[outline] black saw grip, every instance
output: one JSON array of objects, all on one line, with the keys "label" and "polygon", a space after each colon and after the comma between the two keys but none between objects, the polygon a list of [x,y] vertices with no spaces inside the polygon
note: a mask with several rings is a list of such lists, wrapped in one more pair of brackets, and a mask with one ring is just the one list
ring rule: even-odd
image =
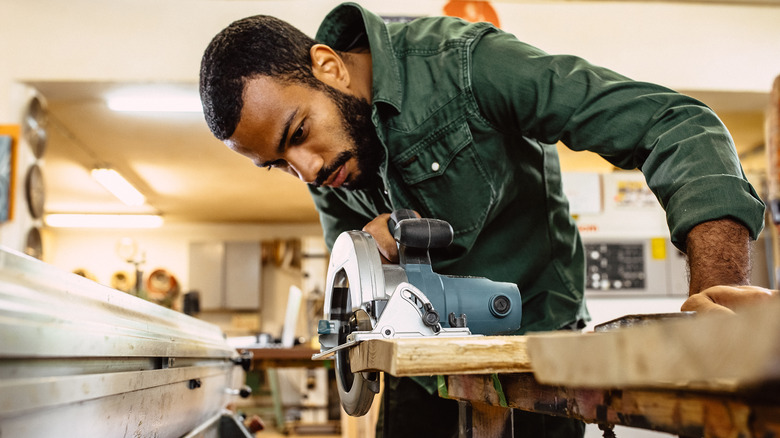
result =
[{"label": "black saw grip", "polygon": [[398,243],[408,248],[424,249],[439,248],[446,248],[452,243],[454,235],[453,229],[449,223],[442,220],[427,218],[418,218],[412,210],[404,209],[393,211],[388,224],[391,232]]}]

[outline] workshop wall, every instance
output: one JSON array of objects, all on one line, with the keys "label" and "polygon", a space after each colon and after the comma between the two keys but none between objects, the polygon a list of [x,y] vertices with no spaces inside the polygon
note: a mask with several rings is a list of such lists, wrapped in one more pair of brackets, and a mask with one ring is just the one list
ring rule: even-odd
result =
[{"label": "workshop wall", "polygon": [[[176,277],[182,295],[191,290],[188,254],[190,242],[257,242],[292,239],[312,241],[324,248],[319,224],[295,225],[180,224],[169,224],[157,229],[46,229],[44,260],[68,272],[80,271],[100,283],[111,287],[114,275],[120,271],[132,276],[135,268],[119,253],[125,240],[132,240],[137,246],[137,258],[143,258],[140,268],[144,273],[144,282],[148,277],[149,273],[157,269],[164,269]],[[307,292],[312,288],[303,277],[300,265],[294,269],[282,264],[270,263],[268,267],[263,267],[260,290],[261,302],[259,309],[242,309],[236,312],[229,309],[213,309],[198,316],[218,325],[231,334],[253,334],[259,331],[268,332],[278,336],[281,332],[289,287],[294,284]],[[308,331],[307,322],[301,318],[297,332],[302,335]],[[182,311],[181,294],[173,306]],[[259,327],[253,327],[253,315],[259,318]]]},{"label": "workshop wall", "polygon": [[[97,0],[38,0],[34,1],[0,0],[4,20],[0,30],[0,124],[18,125],[25,106],[34,91],[24,84],[31,81],[196,82],[201,53],[213,35],[234,19],[260,13],[279,16],[313,35],[320,20],[339,0],[267,0],[245,1],[192,0],[119,0],[110,2]],[[780,70],[780,8],[748,4],[740,5],[660,2],[524,1],[492,1],[504,29],[552,53],[574,53],[638,79],[657,82],[679,90],[765,93]],[[145,254],[144,271],[164,268],[176,275],[184,292],[189,289],[188,243],[206,239],[230,241],[320,236],[319,225],[266,225],[176,224],[153,230],[45,230],[45,261],[69,271],[83,269],[92,273],[100,283],[109,284],[114,272],[133,268],[116,253],[121,238],[132,238]],[[264,291],[262,330],[279,333],[288,286],[298,280],[292,271],[280,269],[277,274],[263,278]],[[13,220],[0,225],[0,244],[21,251],[27,230],[41,222],[31,217],[24,207],[24,185],[17,182],[13,196],[16,208]],[[385,15],[418,15],[439,14],[445,1],[365,0],[360,3]],[[739,145],[755,146],[762,141],[762,113],[737,113],[722,115]],[[562,156],[563,170],[610,171],[612,167],[596,156],[598,164],[565,152]],[[16,174],[19,179],[36,160],[23,140],[17,145]],[[640,304],[645,311],[675,309],[681,298],[658,298],[659,308],[648,307],[646,299]],[[762,167],[763,155],[760,151],[741,158],[747,169]],[[209,316],[222,327],[234,324],[230,314],[214,314]],[[616,302],[613,311],[627,313],[625,302]],[[601,320],[608,316],[594,313]]]},{"label": "workshop wall", "polygon": [[[0,0],[5,20],[0,30],[0,53],[4,54],[0,71],[0,124],[18,124],[31,91],[24,83],[39,80],[141,82],[195,82],[202,50],[215,33],[235,19],[259,13],[277,15],[313,35],[321,18],[340,1],[280,0],[235,2],[231,1],[148,0],[105,2],[90,0],[76,0],[65,3],[54,0],[27,2]],[[523,2],[506,0],[492,2],[503,28],[552,53],[576,53],[596,63],[607,65],[633,78],[657,82],[679,90],[765,92],[780,69],[780,26],[780,8],[731,4],[708,5],[665,2]],[[406,16],[440,14],[444,1],[419,2],[407,0],[394,2],[368,0],[361,3],[383,15]],[[19,250],[24,246],[24,235],[31,226],[40,225],[20,208],[17,216],[0,227],[0,244]],[[23,175],[34,159],[22,144],[15,164],[18,175]],[[23,184],[17,184],[14,196],[17,205],[22,205]]]}]

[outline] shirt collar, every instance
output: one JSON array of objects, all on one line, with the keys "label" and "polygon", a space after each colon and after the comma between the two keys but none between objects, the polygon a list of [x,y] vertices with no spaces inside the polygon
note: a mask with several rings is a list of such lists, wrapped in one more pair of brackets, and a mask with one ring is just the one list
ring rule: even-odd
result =
[{"label": "shirt collar", "polygon": [[343,50],[359,36],[361,32],[365,32],[368,36],[372,59],[372,103],[385,102],[400,110],[402,99],[402,95],[399,66],[395,58],[389,32],[382,18],[355,3],[343,3],[330,12],[322,22],[316,35],[316,40],[337,50]]}]

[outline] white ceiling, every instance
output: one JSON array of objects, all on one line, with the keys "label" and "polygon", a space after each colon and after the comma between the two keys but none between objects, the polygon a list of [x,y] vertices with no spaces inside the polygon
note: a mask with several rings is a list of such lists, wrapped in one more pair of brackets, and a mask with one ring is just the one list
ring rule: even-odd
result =
[{"label": "white ceiling", "polygon": [[[217,0],[198,3],[199,7],[182,15],[183,1],[123,3],[79,1],[62,10],[54,7],[58,2],[51,0],[36,8],[37,2],[19,3],[20,9],[11,8],[10,31],[0,27],[0,35],[26,32],[28,39],[0,38],[10,49],[12,71],[0,70],[0,79],[10,75],[35,89],[48,101],[48,141],[44,161],[47,213],[132,212],[160,212],[168,222],[227,222],[262,223],[317,222],[317,216],[304,184],[281,172],[259,169],[212,137],[201,114],[117,113],[108,109],[104,101],[107,92],[129,85],[155,85],[154,80],[196,93],[194,73],[206,42],[230,20],[256,12],[280,16],[309,31],[317,27],[317,18],[295,12],[303,4],[321,16],[337,2],[278,1],[240,2]],[[768,102],[767,92],[778,66],[777,25],[779,0],[704,0],[675,7],[666,2],[596,1],[592,2],[495,0],[496,8],[505,11],[507,29],[552,52],[573,51],[595,62],[605,64],[632,77],[676,87],[693,95],[723,114],[750,114],[753,121],[745,142],[736,144],[742,153],[760,146],[762,135],[755,122]],[[112,166],[138,187],[148,200],[147,205],[133,208],[122,205],[90,177],[89,170],[97,166]],[[389,2],[363,1],[388,13],[413,8],[435,13],[444,1],[419,3],[412,0]],[[563,151],[562,162],[564,169],[590,161]],[[555,17],[549,23],[532,17]]]},{"label": "white ceiling", "polygon": [[[211,135],[201,113],[119,113],[107,109],[103,96],[123,85],[91,82],[36,82],[31,84],[48,102],[48,140],[45,153],[44,178],[46,182],[46,209],[48,213],[92,212],[111,213],[162,213],[167,221],[206,222],[317,222],[317,216],[305,186],[289,175],[257,168],[248,160],[234,153]],[[89,170],[98,166],[108,166],[117,170],[137,187],[147,198],[147,205],[140,207],[125,207],[90,177]],[[176,84],[181,88],[196,92],[194,84]]]}]

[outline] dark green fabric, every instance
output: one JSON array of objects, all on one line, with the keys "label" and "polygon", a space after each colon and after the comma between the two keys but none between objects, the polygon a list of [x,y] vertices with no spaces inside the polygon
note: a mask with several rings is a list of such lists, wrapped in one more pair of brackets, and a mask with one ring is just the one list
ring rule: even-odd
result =
[{"label": "dark green fabric", "polygon": [[[432,253],[433,269],[441,274],[472,275],[518,284],[523,300],[523,323],[518,333],[555,330],[589,318],[584,301],[584,257],[581,241],[562,190],[560,166],[555,144],[560,141],[571,149],[595,151],[619,168],[640,169],[666,211],[673,242],[683,250],[688,231],[697,223],[728,216],[745,224],[755,239],[762,228],[764,205],[743,175],[731,137],[716,115],[702,103],[657,85],[637,82],[573,56],[549,55],[484,22],[475,24],[448,17],[421,18],[409,23],[384,23],[380,17],[350,2],[334,9],[324,20],[315,39],[338,50],[346,49],[363,31],[367,34],[373,61],[372,119],[385,149],[386,161],[380,170],[381,185],[360,191],[310,186],[329,248],[342,231],[360,229],[378,214],[401,208],[413,208],[423,216],[447,220],[456,232],[451,247]],[[424,386],[434,392],[435,380]]]},{"label": "dark green fabric", "polygon": [[628,169],[640,168],[666,211],[674,243],[683,250],[687,231],[700,222],[729,216],[745,224],[755,239],[763,226],[763,204],[745,178],[729,134],[713,112],[698,101],[656,85],[634,81],[573,56],[551,56],[486,23],[473,24],[449,17],[422,18],[407,24],[385,24],[381,18],[353,3],[337,7],[323,22],[316,39],[339,50],[363,31],[367,32],[373,60],[373,119],[387,152],[387,162],[380,172],[385,185],[354,193],[343,189],[311,188],[328,245],[344,230],[359,229],[378,214],[398,208],[413,208],[424,216],[448,220],[456,231],[453,246],[433,254],[434,269],[439,273],[483,276],[498,281],[510,281],[519,285],[525,307],[521,332],[553,330],[588,317],[584,302],[584,261],[580,238],[562,191],[560,168],[555,143],[560,140],[572,149],[595,151],[617,166]]}]

